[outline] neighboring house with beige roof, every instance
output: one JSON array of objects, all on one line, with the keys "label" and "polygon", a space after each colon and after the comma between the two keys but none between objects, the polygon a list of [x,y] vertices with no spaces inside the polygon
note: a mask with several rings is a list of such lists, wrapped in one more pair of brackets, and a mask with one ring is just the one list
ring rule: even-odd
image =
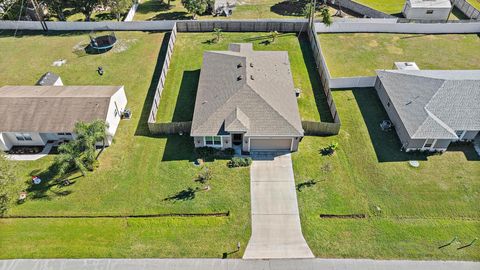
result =
[{"label": "neighboring house with beige roof", "polygon": [[127,101],[123,86],[50,86],[6,86],[0,87],[0,150],[7,151],[14,146],[43,146],[52,141],[71,140],[76,136],[73,132],[75,124],[80,121],[89,122],[96,120],[105,120],[109,126],[107,132],[107,145],[111,144],[114,135],[120,121],[121,115],[125,108]]},{"label": "neighboring house with beige roof", "polygon": [[451,142],[472,140],[479,134],[480,128],[480,70],[378,70],[375,86],[380,99],[393,124],[402,144],[402,148],[407,151],[414,150],[445,151]]},{"label": "neighboring house with beige roof", "polygon": [[196,147],[208,146],[223,148],[229,148],[240,144],[244,152],[270,150],[297,151],[299,142],[304,135],[298,108],[288,54],[284,51],[254,51],[251,43],[243,44],[230,44],[229,51],[208,51],[204,53],[193,118],[191,133]]}]

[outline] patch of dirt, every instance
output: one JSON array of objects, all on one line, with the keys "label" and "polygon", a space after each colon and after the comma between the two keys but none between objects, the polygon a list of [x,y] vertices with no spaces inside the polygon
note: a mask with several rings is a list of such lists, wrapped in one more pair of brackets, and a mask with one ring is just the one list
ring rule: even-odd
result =
[{"label": "patch of dirt", "polygon": [[376,40],[372,40],[367,44],[371,47],[378,47],[378,42]]},{"label": "patch of dirt", "polygon": [[392,54],[402,55],[403,53],[403,49],[392,45],[391,46],[387,46],[387,51]]},{"label": "patch of dirt", "polygon": [[119,53],[128,50],[129,47],[134,44],[139,40],[137,39],[118,39],[116,44],[115,45],[112,50],[112,52],[117,53]]}]

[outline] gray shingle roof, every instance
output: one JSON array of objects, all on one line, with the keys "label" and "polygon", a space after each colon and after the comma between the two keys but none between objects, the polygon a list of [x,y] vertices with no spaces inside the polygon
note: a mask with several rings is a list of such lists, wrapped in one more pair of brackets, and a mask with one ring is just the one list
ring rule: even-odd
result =
[{"label": "gray shingle roof", "polygon": [[303,132],[295,94],[292,76],[287,52],[281,51],[254,51],[251,44],[231,44],[229,51],[206,51],[204,55],[198,88],[192,125],[191,136],[217,135],[222,133],[222,128],[226,131],[245,130],[247,136],[303,136]]},{"label": "gray shingle roof", "polygon": [[121,86],[5,86],[0,88],[0,113],[1,117],[0,126],[0,132],[67,132],[72,131],[76,122],[81,121],[89,122],[98,119],[105,120],[107,115],[111,96],[123,87]]},{"label": "gray shingle roof", "polygon": [[439,139],[459,139],[454,131],[465,130],[480,130],[480,71],[445,71],[423,70],[416,71],[412,70],[379,70],[377,73],[392,103],[400,117],[411,138],[418,139],[434,138]]},{"label": "gray shingle roof", "polygon": [[59,75],[49,72],[47,72],[37,81],[36,85],[45,86],[55,85],[53,84],[60,78]]}]

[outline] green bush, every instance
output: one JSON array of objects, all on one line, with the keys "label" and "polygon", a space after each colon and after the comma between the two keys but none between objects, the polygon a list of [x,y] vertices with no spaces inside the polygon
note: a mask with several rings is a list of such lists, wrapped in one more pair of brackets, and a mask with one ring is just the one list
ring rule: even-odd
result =
[{"label": "green bush", "polygon": [[242,157],[234,157],[228,162],[228,166],[231,168],[238,167],[247,167],[251,165],[252,161],[253,160],[249,157],[244,158]]},{"label": "green bush", "polygon": [[200,147],[195,149],[195,154],[196,152],[197,157],[202,158],[207,160],[215,158],[228,158],[232,157],[235,153],[235,150],[232,148],[227,148],[223,150],[219,149],[220,148],[208,147]]}]

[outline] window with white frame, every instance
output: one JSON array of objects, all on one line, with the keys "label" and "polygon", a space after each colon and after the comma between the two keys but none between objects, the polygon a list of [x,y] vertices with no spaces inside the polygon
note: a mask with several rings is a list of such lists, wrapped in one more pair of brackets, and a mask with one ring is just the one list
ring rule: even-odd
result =
[{"label": "window with white frame", "polygon": [[427,139],[424,145],[424,148],[431,148],[433,145],[435,141],[434,139]]},{"label": "window with white frame", "polygon": [[32,141],[32,138],[30,133],[15,133],[15,136],[18,141]]},{"label": "window with white frame", "polygon": [[219,136],[205,136],[205,145],[208,146],[221,146],[221,137]]},{"label": "window with white frame", "polygon": [[434,10],[428,10],[427,9],[426,14],[433,14],[434,12]]}]

